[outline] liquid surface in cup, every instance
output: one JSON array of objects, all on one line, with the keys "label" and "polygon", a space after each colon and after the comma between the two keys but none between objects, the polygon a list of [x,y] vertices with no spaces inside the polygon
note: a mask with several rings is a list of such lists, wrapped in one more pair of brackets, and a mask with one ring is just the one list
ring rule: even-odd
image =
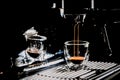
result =
[{"label": "liquid surface in cup", "polygon": [[84,59],[84,57],[80,56],[72,56],[74,57],[70,57],[69,60],[70,61],[75,64],[80,64]]},{"label": "liquid surface in cup", "polygon": [[36,58],[39,56],[39,50],[35,48],[31,49],[28,49],[27,52],[31,57]]}]

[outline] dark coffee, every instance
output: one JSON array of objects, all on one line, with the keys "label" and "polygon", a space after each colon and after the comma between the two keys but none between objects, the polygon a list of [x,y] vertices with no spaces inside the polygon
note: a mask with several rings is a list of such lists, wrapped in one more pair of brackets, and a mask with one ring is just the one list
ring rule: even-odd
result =
[{"label": "dark coffee", "polygon": [[35,48],[34,49],[30,50],[32,49],[28,49],[27,52],[31,57],[36,58],[39,56],[39,50]]}]

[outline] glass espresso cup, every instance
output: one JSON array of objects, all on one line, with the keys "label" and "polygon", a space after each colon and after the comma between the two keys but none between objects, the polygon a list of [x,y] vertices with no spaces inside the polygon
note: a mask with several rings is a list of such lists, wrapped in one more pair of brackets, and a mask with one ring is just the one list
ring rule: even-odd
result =
[{"label": "glass espresso cup", "polygon": [[71,41],[66,41],[64,44],[64,58],[66,62],[68,69],[72,69],[76,70],[82,66],[83,61],[87,61],[89,58],[88,50],[89,44],[89,42],[87,41],[77,40],[73,40]]},{"label": "glass espresso cup", "polygon": [[[29,55],[30,56],[33,58],[37,58],[38,57],[43,54],[44,47],[44,43],[43,43],[47,38],[44,36],[37,35],[29,37],[27,41],[28,45],[27,52]],[[42,57],[43,56],[41,56],[41,57]]]}]

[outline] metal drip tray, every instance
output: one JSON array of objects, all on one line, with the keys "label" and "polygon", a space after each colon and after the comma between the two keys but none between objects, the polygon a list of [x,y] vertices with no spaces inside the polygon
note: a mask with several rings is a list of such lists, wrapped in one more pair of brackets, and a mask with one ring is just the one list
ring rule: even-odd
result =
[{"label": "metal drip tray", "polygon": [[[57,65],[48,69],[38,72],[36,74],[29,76],[26,77],[19,80],[90,80],[88,79],[92,80],[96,79],[95,80],[105,79],[104,78],[109,76],[116,72],[120,71],[120,65],[116,64],[117,63],[105,62],[99,62],[93,61],[89,61],[84,63],[86,66],[86,68],[80,69],[76,71],[71,71],[65,70],[65,64]],[[60,61],[61,62],[59,59],[58,62]],[[57,61],[54,62],[57,63]]]},{"label": "metal drip tray", "polygon": [[107,70],[117,65],[116,63],[108,62],[101,62],[93,61],[90,61],[82,63],[85,64],[88,69],[95,70],[93,69],[98,70]]}]

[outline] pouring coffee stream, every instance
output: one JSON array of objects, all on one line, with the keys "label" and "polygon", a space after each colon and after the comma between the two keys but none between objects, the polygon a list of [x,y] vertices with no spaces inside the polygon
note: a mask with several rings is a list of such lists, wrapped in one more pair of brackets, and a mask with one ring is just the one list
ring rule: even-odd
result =
[{"label": "pouring coffee stream", "polygon": [[73,45],[74,43],[73,50],[73,56],[68,59],[74,63],[79,64],[84,60],[84,57],[79,55],[80,53],[79,49],[80,50],[79,42],[80,44],[79,31],[80,27],[79,29],[80,25],[79,26],[80,22],[77,22],[74,26],[74,36]]}]

